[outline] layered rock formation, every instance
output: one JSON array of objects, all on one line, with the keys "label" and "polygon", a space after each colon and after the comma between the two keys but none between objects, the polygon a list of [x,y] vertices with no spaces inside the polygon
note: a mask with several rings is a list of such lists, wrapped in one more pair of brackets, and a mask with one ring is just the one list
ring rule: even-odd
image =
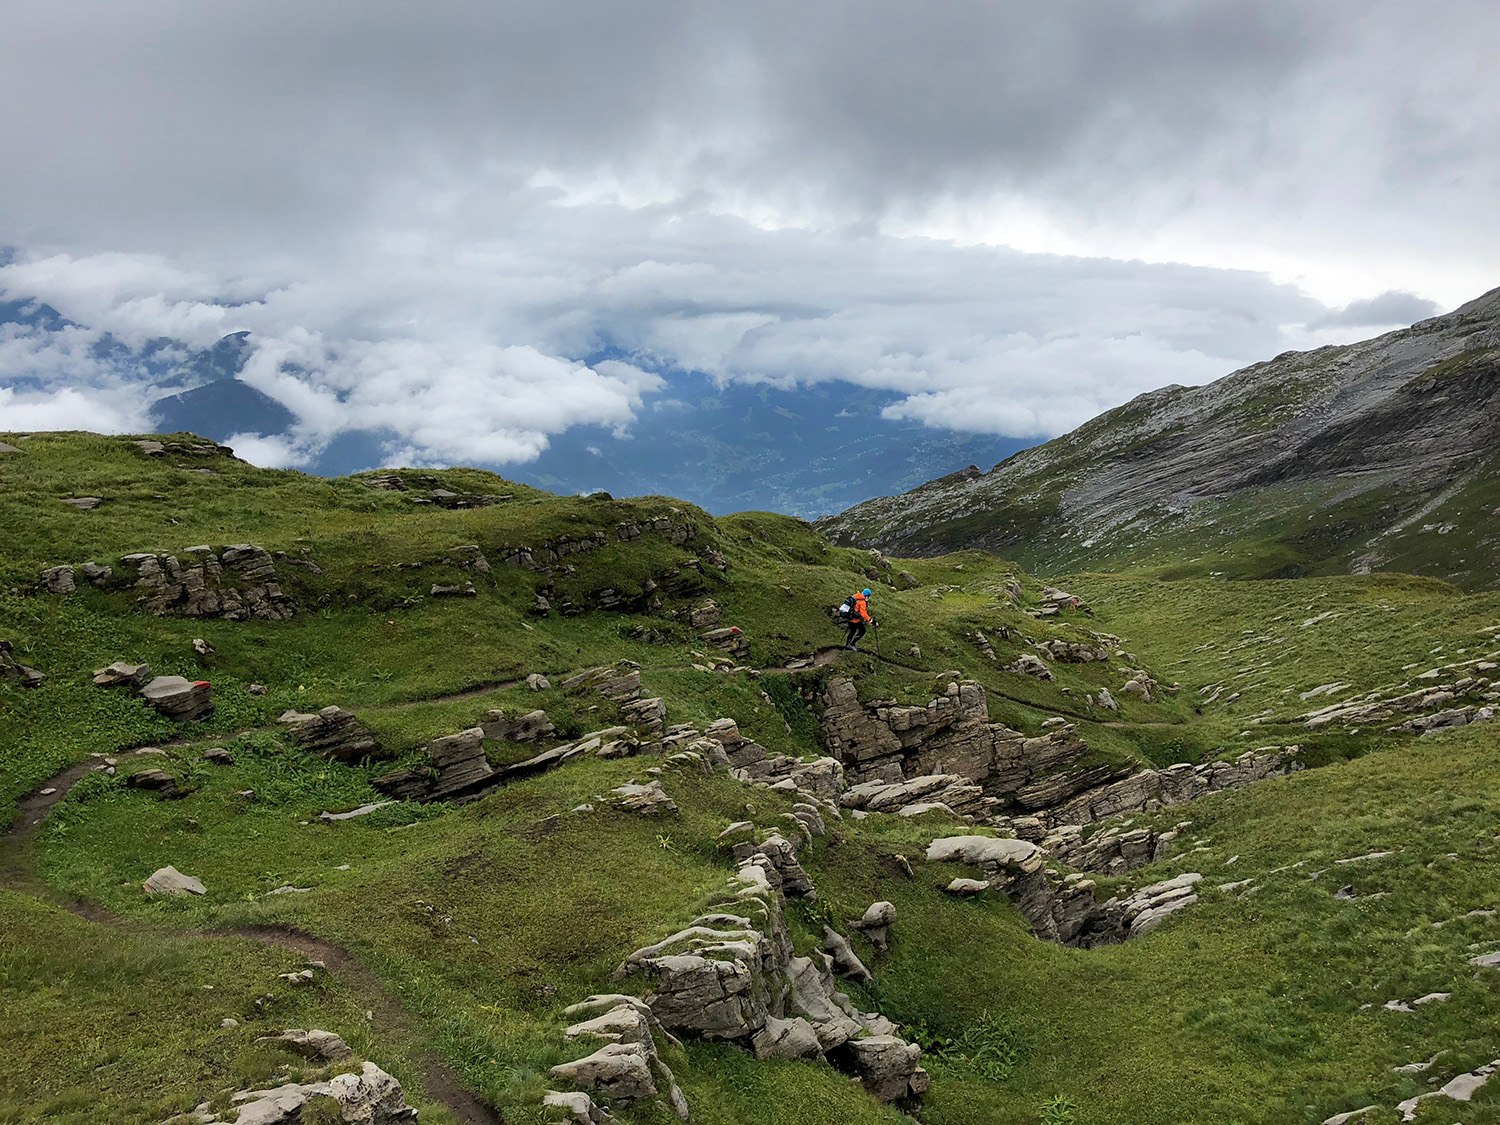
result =
[{"label": "layered rock formation", "polygon": [[[252,618],[277,621],[290,619],[296,611],[295,601],[281,589],[271,553],[253,544],[237,544],[218,551],[206,545],[190,547],[175,554],[136,553],[124,556],[120,563],[135,574],[133,586],[141,592],[138,601],[153,616],[214,617],[237,621]],[[127,576],[117,576],[113,568],[84,563],[51,567],[41,573],[42,584],[52,593],[67,595],[75,592],[79,575],[100,589],[115,589],[131,584]]]}]

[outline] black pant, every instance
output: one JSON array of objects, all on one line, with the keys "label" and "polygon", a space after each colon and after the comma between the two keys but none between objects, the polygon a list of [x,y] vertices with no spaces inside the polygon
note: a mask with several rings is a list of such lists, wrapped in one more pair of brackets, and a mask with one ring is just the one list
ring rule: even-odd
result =
[{"label": "black pant", "polygon": [[846,639],[846,647],[854,647],[859,639],[863,637],[868,629],[866,623],[861,620],[856,619],[848,624],[848,635]]}]

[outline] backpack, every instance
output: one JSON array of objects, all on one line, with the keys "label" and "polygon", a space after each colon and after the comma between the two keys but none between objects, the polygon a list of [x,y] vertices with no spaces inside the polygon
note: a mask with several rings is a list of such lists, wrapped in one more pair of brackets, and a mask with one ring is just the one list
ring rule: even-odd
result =
[{"label": "backpack", "polygon": [[852,621],[855,615],[854,602],[854,596],[850,595],[837,609],[836,613],[839,621],[846,624]]}]

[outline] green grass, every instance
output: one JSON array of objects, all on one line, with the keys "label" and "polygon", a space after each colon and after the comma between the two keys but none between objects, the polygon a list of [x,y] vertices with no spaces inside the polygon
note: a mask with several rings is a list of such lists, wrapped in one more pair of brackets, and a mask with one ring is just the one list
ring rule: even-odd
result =
[{"label": "green grass", "polygon": [[[1087,763],[1164,765],[1296,742],[1317,770],[1144,817],[1137,823],[1192,821],[1180,857],[1129,877],[1132,887],[1188,869],[1206,873],[1204,900],[1139,943],[1085,952],[1039,943],[1003,897],[955,902],[940,891],[959,868],[928,869],[920,857],[944,818],[840,820],[802,853],[822,901],[789,911],[799,952],[881,897],[900,910],[887,955],[854,938],[877,980],[856,998],[908,1024],[935,1078],[920,1118],[931,1125],[1281,1125],[1422,1091],[1389,1067],[1445,1051],[1432,1073],[1444,1079],[1499,1055],[1500,975],[1470,971],[1466,957],[1500,946],[1500,919],[1461,915],[1500,902],[1500,743],[1492,726],[1421,739],[1304,728],[1299,693],[1340,680],[1352,695],[1499,649],[1500,597],[1398,575],[1244,582],[1206,576],[1208,554],[1162,561],[1179,575],[1079,573],[1060,580],[1096,611],[1034,621],[1002,593],[1013,574],[1033,607],[1041,585],[1009,562],[976,551],[882,567],[868,553],[830,547],[801,522],[763,512],[696,521],[697,536],[675,548],[660,538],[571,557],[553,592],[587,606],[606,588],[640,599],[627,611],[531,616],[539,575],[500,563],[501,550],[684,507],[669,501],[556,499],[472,470],[437,474],[452,490],[513,494],[493,508],[442,512],[351,480],[327,482],[214,458],[215,478],[142,456],[121,439],[40,434],[0,464],[0,520],[20,530],[1,564],[0,633],[50,678],[34,692],[0,682],[0,821],[46,778],[94,753],[166,744],[172,756],[122,759],[120,778],[91,775],[23,848],[5,843],[0,859],[31,876],[0,890],[0,1123],[96,1118],[147,1123],[273,1076],[289,1060],[252,1042],[267,1027],[324,1025],[403,1079],[429,1119],[444,1120],[421,1087],[420,1055],[433,1050],[510,1121],[535,1121],[548,1067],[563,1059],[561,1009],[599,990],[625,953],[688,922],[734,866],[716,833],[734,819],[774,823],[791,801],[720,777],[669,770],[662,781],[682,812],[664,820],[573,810],[653,763],[586,760],[459,808],[399,806],[333,826],[317,817],[377,799],[369,781],[434,737],[473,725],[491,708],[546,708],[566,738],[614,723],[619,709],[599,696],[494,684],[632,659],[675,723],[729,716],[775,753],[821,754],[814,695],[828,675],[853,675],[863,699],[925,703],[954,669],[988,688],[993,719],[1035,735],[1050,715],[1071,715],[1091,747]],[[153,619],[127,591],[47,595],[35,583],[41,566],[207,542],[308,551],[323,573],[282,567],[301,612],[290,622]],[[693,1043],[667,1054],[701,1122],[812,1124],[901,1120],[834,1071],[804,1063],[763,1064],[725,1045]],[[404,1026],[367,1025],[360,997],[335,980],[252,1007],[296,956],[212,931],[288,925],[346,947],[405,1008]],[[184,731],[87,677],[117,658],[214,682],[214,718]],[[379,735],[391,759],[347,766],[310,759],[277,737],[276,715],[335,703],[352,710]],[[827,610],[859,586],[871,585],[883,652],[789,675],[780,667],[841,640]],[[755,674],[706,673],[684,611],[711,596],[749,637]],[[1091,629],[1120,635],[1127,656],[1089,665],[1054,664],[1055,684],[1004,670],[1039,639],[1087,640]],[[463,543],[479,543],[494,565],[473,599],[432,599],[426,588],[464,575],[445,560]],[[167,862],[207,883],[202,900],[147,900],[138,884]],[[166,802],[125,786],[125,774],[149,766],[173,771],[189,794]],[[1117,690],[1136,666],[1181,689],[1144,704]],[[88,923],[51,905],[53,897],[99,904],[121,924]],[[1499,1089],[1463,1108],[1466,1125],[1500,1122]],[[1450,1003],[1390,1014],[1382,1003],[1450,990]],[[112,497],[96,512],[78,513],[56,499],[70,491]],[[1398,855],[1365,868],[1331,862],[1378,848]],[[646,1105],[614,1109],[630,1125],[666,1120]],[[492,760],[510,762],[540,747],[493,743]],[[1085,702],[1104,685],[1123,700],[1118,713]],[[1260,889],[1239,897],[1213,888],[1250,876]],[[202,763],[207,745],[229,747],[232,767]],[[999,657],[990,662],[971,638],[984,631]],[[1333,900],[1345,882],[1367,898]],[[1419,1120],[1454,1120],[1434,1105]]]}]

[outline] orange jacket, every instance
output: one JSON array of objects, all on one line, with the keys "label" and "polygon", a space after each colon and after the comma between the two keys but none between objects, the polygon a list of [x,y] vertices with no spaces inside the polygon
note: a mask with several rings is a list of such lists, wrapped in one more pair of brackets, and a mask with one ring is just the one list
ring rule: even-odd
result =
[{"label": "orange jacket", "polygon": [[862,595],[854,595],[853,600],[854,619],[866,623],[872,622],[867,603],[867,599]]}]

